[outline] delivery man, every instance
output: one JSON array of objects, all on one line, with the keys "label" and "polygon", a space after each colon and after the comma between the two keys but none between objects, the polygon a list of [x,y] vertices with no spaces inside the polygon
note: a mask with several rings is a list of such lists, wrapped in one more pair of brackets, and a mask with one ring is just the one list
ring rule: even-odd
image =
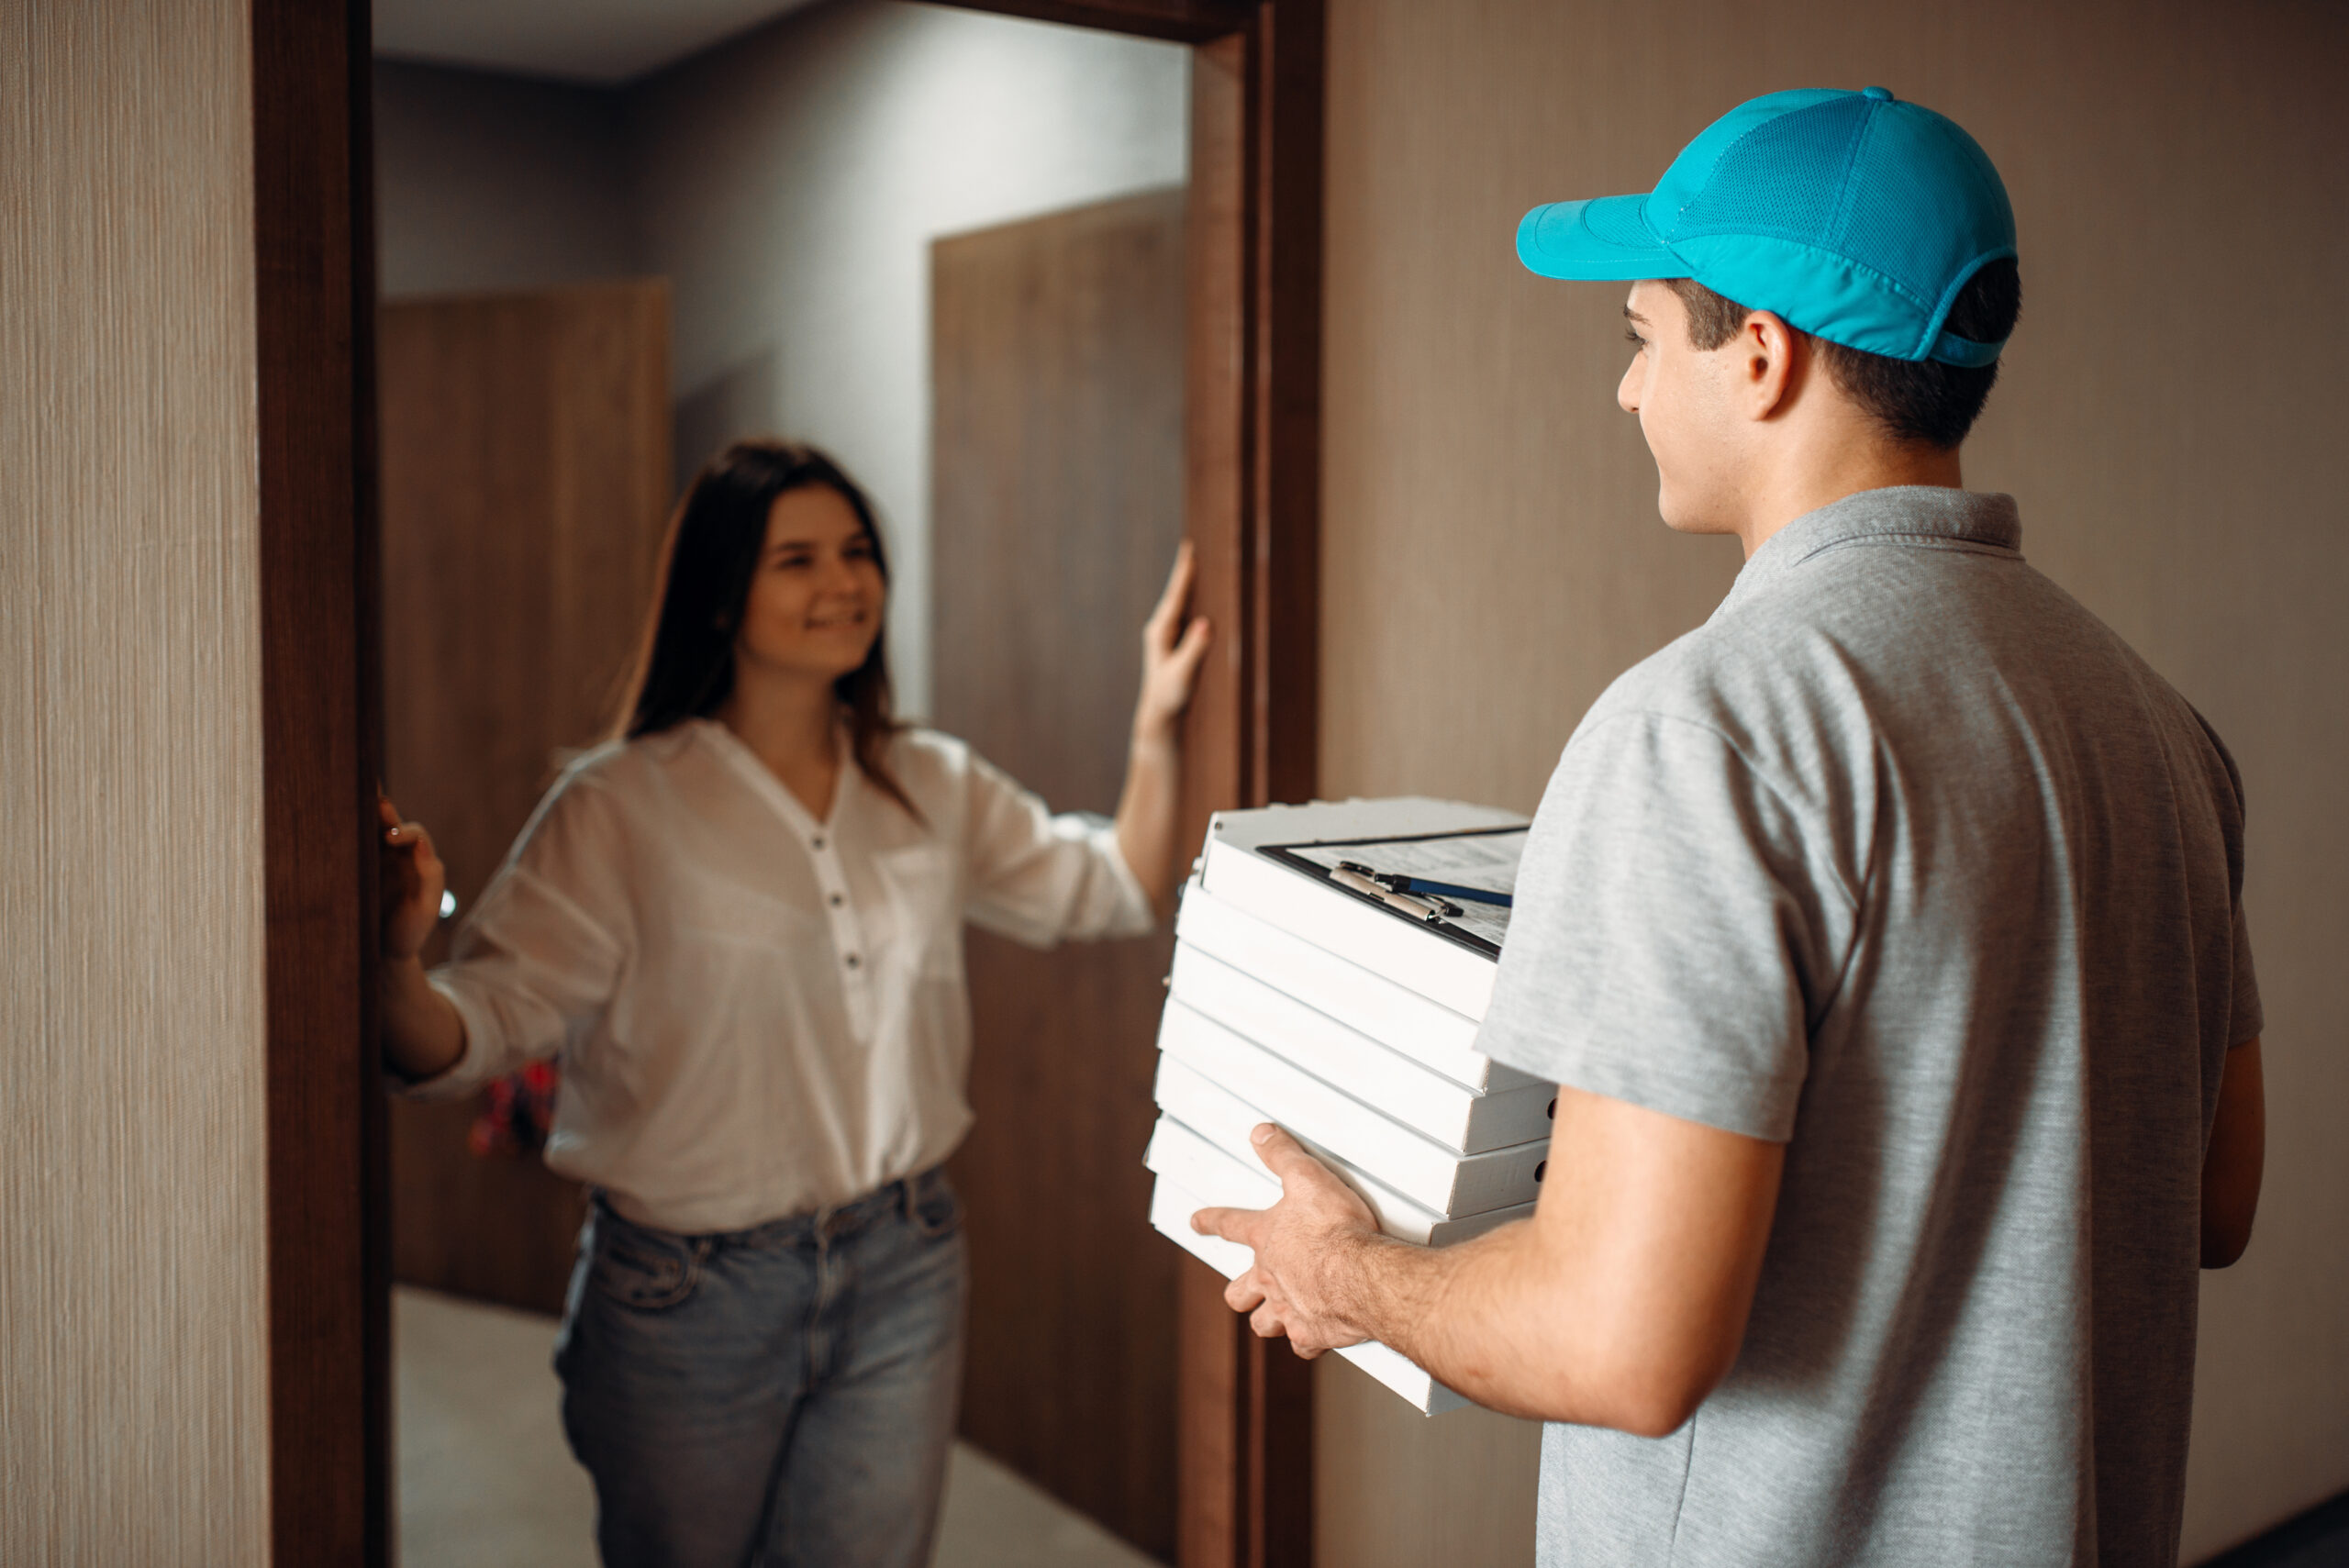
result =
[{"label": "delivery man", "polygon": [[1746,564],[1711,619],[1620,678],[1567,744],[1534,823],[1480,1049],[1563,1085],[1536,1217],[1441,1251],[1382,1238],[1356,1196],[1275,1128],[1255,1136],[1285,1194],[1268,1211],[1202,1210],[1193,1223],[1254,1250],[1227,1299],[1303,1353],[1377,1339],[1489,1407],[1544,1420],[1539,1551],[1543,1564],[2174,1562],[2179,1540],[2200,1268],[2232,1263],[2248,1241],[2262,1168],[2261,1018],[2242,911],[2243,787],[2217,734],[2113,632],[2025,562],[2016,501],[1963,488],[1960,452],[2021,307],[2012,214],[1991,161],[1953,121],[1876,88],[1780,92],[1738,106],[1687,146],[1652,193],[1535,207],[1517,236],[1523,263],[1549,278],[1628,281],[1632,360],[1617,394],[1653,450],[1668,527],[1738,537]]}]

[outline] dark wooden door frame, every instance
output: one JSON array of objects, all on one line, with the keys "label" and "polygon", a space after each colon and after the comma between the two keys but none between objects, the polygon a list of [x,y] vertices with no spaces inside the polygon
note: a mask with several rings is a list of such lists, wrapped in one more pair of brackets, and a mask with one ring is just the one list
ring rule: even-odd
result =
[{"label": "dark wooden door frame", "polygon": [[[250,9],[265,899],[268,1289],[273,1561],[277,1564],[385,1564],[390,1533],[387,1173],[374,1014],[375,791],[382,732],[374,418],[370,4],[253,0]],[[1220,630],[1188,728],[1186,831],[1201,836],[1209,810],[1311,795],[1317,771],[1319,398],[1324,0],[961,0],[968,7],[1192,45],[1186,528],[1200,551],[1199,604]],[[1185,1568],[1286,1568],[1312,1561],[1312,1398],[1308,1367],[1223,1307],[1218,1276],[1186,1258],[1179,1309],[1179,1558]]]},{"label": "dark wooden door frame", "polygon": [[373,330],[374,298],[370,99],[370,17],[367,1],[252,0],[250,27],[264,884],[267,1294],[272,1562],[281,1566],[386,1562],[389,1534],[389,1296],[384,1116],[374,1023],[373,792],[380,765]]}]

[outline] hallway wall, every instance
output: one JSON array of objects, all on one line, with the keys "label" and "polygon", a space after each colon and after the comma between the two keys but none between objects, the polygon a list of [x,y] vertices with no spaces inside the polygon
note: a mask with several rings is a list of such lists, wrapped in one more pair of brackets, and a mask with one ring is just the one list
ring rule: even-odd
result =
[{"label": "hallway wall", "polygon": [[605,88],[384,59],[375,64],[380,255],[384,295],[527,287],[631,274],[664,274],[674,284],[674,450],[678,488],[723,441],[749,433],[795,433],[830,447],[875,497],[893,556],[892,659],[902,712],[927,715],[930,686],[929,246],[935,239],[1185,181],[1187,165],[1188,51],[1177,45],[899,0],[837,0],[785,16],[637,81]]},{"label": "hallway wall", "polygon": [[236,0],[97,6],[37,0],[0,7],[0,465],[7,480],[0,547],[0,1195],[11,1238],[0,1287],[0,1554],[9,1563],[267,1562],[271,1554],[264,1184],[262,809],[250,50],[246,6]]},{"label": "hallway wall", "polygon": [[623,97],[618,90],[378,58],[373,70],[379,283],[382,297],[523,288],[619,278],[635,271],[636,229],[629,186]]},{"label": "hallway wall", "polygon": [[[2349,44],[2349,16],[2311,0],[2230,7],[1985,0],[1969,6],[1801,0],[1759,14],[1730,0],[1331,1],[1324,534],[1323,792],[1452,794],[1531,810],[1571,726],[1613,676],[1709,614],[1739,565],[1733,541],[1673,537],[1654,518],[1654,473],[1634,422],[1612,403],[1623,360],[1617,287],[1537,280],[1513,260],[1514,223],[1536,201],[1648,189],[1686,139],[1742,98],[1788,85],[1883,83],[1965,123],[2004,171],[2019,215],[2027,305],[2002,384],[1967,454],[1969,483],[2020,497],[2029,556],[2127,637],[2214,722],[2243,768],[2251,810],[2247,901],[2268,1018],[2269,1167],[2257,1238],[2236,1269],[2206,1276],[2186,1545],[2191,1562],[2349,1485],[2349,1146],[2334,1128],[2348,1094],[2349,823],[2336,804],[2349,750],[2349,585],[2341,379],[2349,328],[2332,303],[2349,269],[2349,151],[2331,106]],[[1423,1422],[1332,1358],[1319,1373],[1322,1562],[1349,1564],[1529,1562],[1537,1429],[1475,1412]],[[1407,602],[1444,647],[1391,635],[1393,605]]]},{"label": "hallway wall", "polygon": [[725,440],[742,434],[786,431],[828,446],[874,496],[892,552],[891,657],[905,713],[928,714],[930,673],[929,245],[935,239],[1185,181],[1187,169],[1188,50],[1177,45],[897,0],[843,0],[795,13],[631,86],[629,106],[642,269],[672,278],[675,306],[676,459],[681,482]]}]

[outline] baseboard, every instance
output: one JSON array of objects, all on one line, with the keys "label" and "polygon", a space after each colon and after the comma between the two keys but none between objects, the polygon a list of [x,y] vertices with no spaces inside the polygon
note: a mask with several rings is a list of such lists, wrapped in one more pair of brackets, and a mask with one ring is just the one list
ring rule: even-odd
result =
[{"label": "baseboard", "polygon": [[2203,1562],[2200,1568],[2337,1568],[2349,1562],[2349,1492],[2343,1492],[2246,1542]]}]

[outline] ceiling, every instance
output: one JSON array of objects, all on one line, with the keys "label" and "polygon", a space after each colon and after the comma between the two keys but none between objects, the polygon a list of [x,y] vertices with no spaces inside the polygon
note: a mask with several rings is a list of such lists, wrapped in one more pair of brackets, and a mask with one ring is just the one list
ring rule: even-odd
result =
[{"label": "ceiling", "polygon": [[617,83],[654,70],[776,16],[809,4],[812,0],[374,0],[373,43],[377,53],[601,84]]}]

